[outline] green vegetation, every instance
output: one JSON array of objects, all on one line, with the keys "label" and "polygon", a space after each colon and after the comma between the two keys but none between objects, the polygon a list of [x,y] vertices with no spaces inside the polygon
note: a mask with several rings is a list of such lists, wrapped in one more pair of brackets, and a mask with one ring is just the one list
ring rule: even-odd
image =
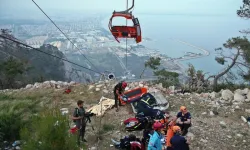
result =
[{"label": "green vegetation", "polygon": [[[247,37],[234,37],[227,40],[223,45],[224,49],[220,48],[214,49],[219,55],[215,59],[219,64],[224,66],[224,69],[220,72],[214,75],[209,76],[207,79],[204,79],[205,74],[200,70],[196,71],[194,67],[190,64],[188,71],[188,75],[190,78],[188,85],[190,90],[195,91],[202,91],[211,89],[215,91],[219,91],[222,89],[231,89],[233,90],[237,88],[242,88],[247,87],[247,85],[241,84],[236,84],[241,80],[248,82],[250,81],[250,42]],[[242,18],[246,19],[250,19],[250,10],[249,12],[250,4],[250,0],[243,0],[243,6],[237,11],[237,15]],[[239,31],[244,34],[250,34],[250,29]],[[213,78],[212,85],[209,85],[209,79]]]},{"label": "green vegetation", "polygon": [[207,90],[206,88],[208,88],[208,84],[207,80],[204,79],[205,75],[202,70],[196,70],[194,66],[191,64],[189,64],[189,67],[187,71],[187,74],[189,78],[187,82],[187,87],[182,87],[186,90],[188,90],[198,92],[202,92],[206,89]]},{"label": "green vegetation", "polygon": [[166,88],[170,86],[174,86],[172,85],[178,86],[179,84],[179,74],[175,72],[171,72],[164,69],[156,71],[154,73],[158,78],[157,84],[158,83],[162,83],[162,86]]},{"label": "green vegetation", "polygon": [[[21,140],[26,142],[25,149],[64,149],[70,150],[75,148],[76,144],[75,136],[69,136],[69,124],[71,120],[67,120],[70,118],[61,115],[59,111],[60,108],[65,107],[70,108],[70,115],[76,106],[76,101],[80,99],[84,100],[87,108],[91,105],[96,104],[102,93],[97,93],[93,94],[89,93],[93,90],[89,90],[85,85],[81,86],[78,86],[72,89],[72,93],[68,94],[63,94],[63,89],[59,90],[50,88],[46,89],[22,90],[16,91],[11,91],[4,93],[0,93],[0,147],[4,141],[12,142],[15,140]],[[112,127],[106,125],[102,128],[106,131],[105,132],[109,131]],[[59,120],[59,125],[55,128],[54,124]],[[39,141],[45,144],[37,144]],[[41,148],[37,148],[38,145]]]},{"label": "green vegetation", "polygon": [[[11,88],[19,88],[27,84],[37,82],[41,82],[47,80],[58,80],[65,81],[65,69],[64,62],[61,60],[42,53],[34,50],[29,49],[6,39],[4,39],[0,46],[0,51],[4,54],[0,56],[0,89]],[[62,58],[65,57],[62,52],[59,51],[56,47],[49,45],[44,45],[40,47],[41,51],[49,53],[57,56]],[[1,35],[11,38],[15,39],[8,30],[1,30]]]},{"label": "green vegetation", "polygon": [[143,76],[145,70],[147,69],[145,68],[149,68],[153,70],[157,70],[161,63],[160,64],[161,58],[157,57],[150,57],[144,64],[144,68],[140,76],[140,78],[142,78],[142,74]]},{"label": "green vegetation", "polygon": [[30,150],[39,149],[44,150],[42,149],[51,150],[59,149],[62,150],[74,150],[79,149],[76,143],[76,140],[77,136],[73,135],[69,135],[69,129],[68,118],[65,116],[61,115],[59,109],[50,109],[52,110],[47,110],[31,118],[31,123],[23,128],[21,132],[21,139],[25,141],[27,143],[23,145],[23,149]]},{"label": "green vegetation", "polygon": [[[224,66],[225,66],[224,70],[214,76],[213,85],[214,89],[216,89],[217,88],[218,80],[225,75],[228,76],[230,76],[230,72],[232,75],[232,72],[233,68],[237,69],[239,73],[239,75],[243,77],[245,79],[247,79],[249,75],[250,74],[246,73],[250,71],[250,60],[249,56],[250,52],[250,44],[249,40],[245,37],[241,38],[242,37],[235,37],[237,38],[232,38],[230,39],[224,44],[223,45],[226,50],[219,48],[215,49],[220,53],[220,56],[215,58],[216,61],[220,64]],[[230,55],[226,55],[227,52],[230,51]]]},{"label": "green vegetation", "polygon": [[109,124],[105,123],[107,124],[103,124],[102,129],[100,132],[100,134],[104,134],[115,129],[115,126],[113,124]]}]

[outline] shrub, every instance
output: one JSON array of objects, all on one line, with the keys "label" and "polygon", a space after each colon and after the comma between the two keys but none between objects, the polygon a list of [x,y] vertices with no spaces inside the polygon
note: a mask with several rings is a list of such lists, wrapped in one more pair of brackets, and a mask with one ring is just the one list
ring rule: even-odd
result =
[{"label": "shrub", "polygon": [[60,111],[54,110],[48,110],[42,113],[41,113],[37,116],[33,116],[31,119],[31,125],[27,126],[21,130],[21,139],[27,143],[23,145],[23,149],[30,150],[35,150],[33,149],[42,150],[70,150],[79,149],[77,145],[76,138],[78,137],[69,134],[68,129],[69,131],[69,126],[68,119],[66,116],[62,116]]}]

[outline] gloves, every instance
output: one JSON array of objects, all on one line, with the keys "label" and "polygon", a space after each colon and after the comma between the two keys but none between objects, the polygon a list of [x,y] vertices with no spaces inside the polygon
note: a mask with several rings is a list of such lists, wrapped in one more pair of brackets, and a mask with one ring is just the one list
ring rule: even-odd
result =
[{"label": "gloves", "polygon": [[120,96],[121,99],[125,101],[129,100],[128,99],[127,96]]}]

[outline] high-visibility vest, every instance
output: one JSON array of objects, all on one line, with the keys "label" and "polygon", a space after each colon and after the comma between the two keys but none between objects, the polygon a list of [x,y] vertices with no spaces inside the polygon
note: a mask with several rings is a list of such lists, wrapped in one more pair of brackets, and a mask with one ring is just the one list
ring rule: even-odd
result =
[{"label": "high-visibility vest", "polygon": [[147,100],[141,99],[141,101],[142,101],[148,105],[151,105],[147,102],[151,99],[149,98],[145,99]]}]

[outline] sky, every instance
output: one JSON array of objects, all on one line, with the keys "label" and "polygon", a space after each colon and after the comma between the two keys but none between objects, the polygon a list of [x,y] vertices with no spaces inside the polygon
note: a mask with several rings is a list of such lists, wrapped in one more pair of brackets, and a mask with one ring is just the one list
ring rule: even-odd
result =
[{"label": "sky", "polygon": [[[236,14],[236,10],[242,5],[242,0],[135,0],[134,13],[150,13],[181,14],[204,14],[219,15]],[[74,11],[74,12],[78,11],[83,13],[86,12],[112,12],[115,10],[119,11],[125,9],[127,0],[35,0],[38,5],[47,12],[70,12]],[[31,15],[41,13],[32,1],[33,0],[0,0],[0,14],[8,12],[21,14],[25,13]],[[130,6],[133,0],[129,0],[129,4]]]}]

